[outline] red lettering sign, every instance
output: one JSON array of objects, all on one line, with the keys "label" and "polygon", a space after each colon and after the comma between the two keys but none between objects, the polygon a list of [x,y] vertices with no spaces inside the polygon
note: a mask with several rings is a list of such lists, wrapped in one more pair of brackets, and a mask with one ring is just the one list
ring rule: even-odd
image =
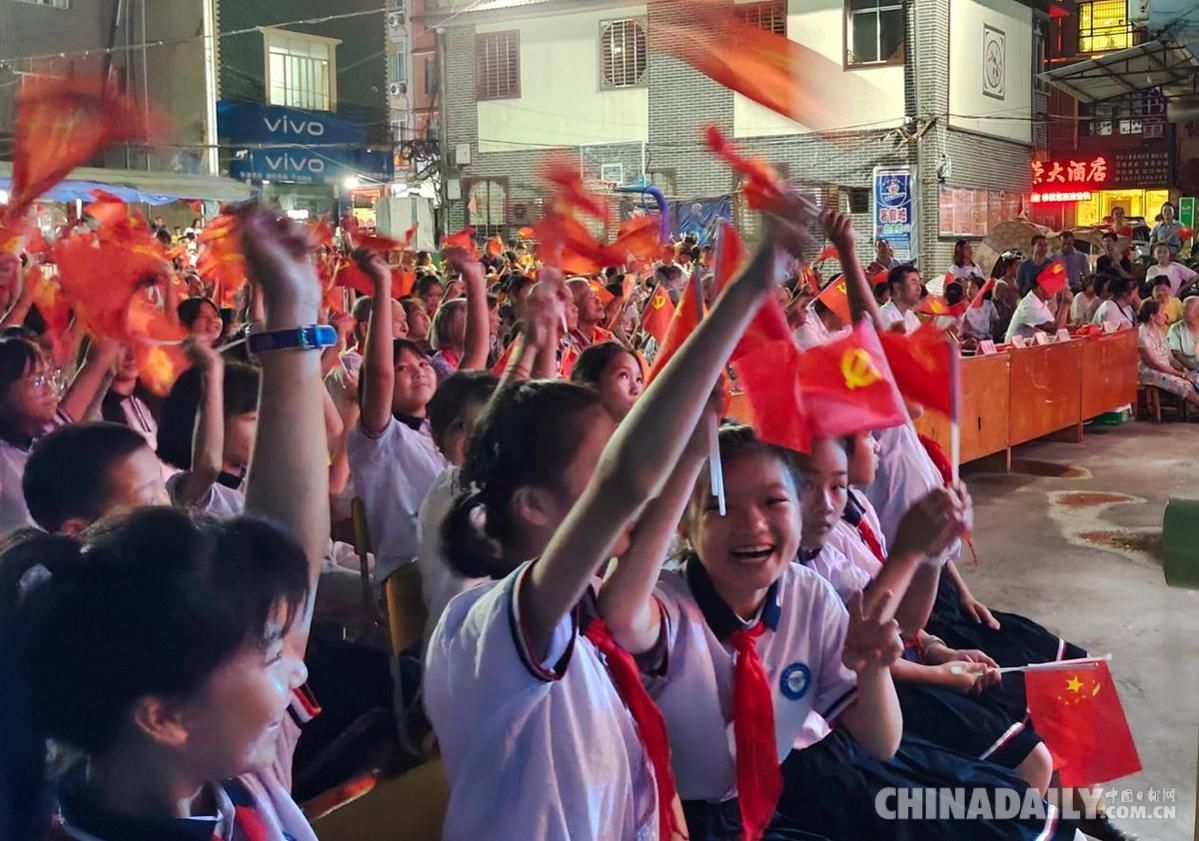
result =
[{"label": "red lettering sign", "polygon": [[1107,161],[1102,155],[1089,160],[1033,161],[1031,165],[1034,188],[1041,187],[1063,192],[1075,192],[1107,183],[1110,175]]}]

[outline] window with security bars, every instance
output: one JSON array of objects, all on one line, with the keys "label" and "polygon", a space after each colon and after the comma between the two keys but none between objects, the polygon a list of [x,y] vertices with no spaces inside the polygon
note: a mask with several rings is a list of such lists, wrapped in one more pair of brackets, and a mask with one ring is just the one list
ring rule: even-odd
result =
[{"label": "window with security bars", "polygon": [[604,89],[633,87],[644,83],[648,64],[646,31],[643,19],[624,19],[601,23],[600,43],[601,83]]},{"label": "window with security bars", "polygon": [[905,13],[903,0],[846,0],[846,65],[901,63],[904,57]]},{"label": "window with security bars", "polygon": [[70,9],[70,0],[17,0],[27,4],[44,6],[59,9]]},{"label": "window with security bars", "polygon": [[1134,46],[1134,30],[1128,21],[1126,0],[1092,0],[1092,2],[1078,2],[1076,10],[1079,28],[1079,53],[1093,53],[1119,50]]},{"label": "window with security bars", "polygon": [[785,0],[773,0],[773,2],[759,2],[739,5],[735,7],[737,18],[755,27],[781,35],[786,35],[787,26],[786,19],[786,5]]},{"label": "window with security bars", "polygon": [[477,88],[476,95],[478,100],[493,100],[520,97],[520,51],[519,30],[479,34],[476,41],[476,74]]},{"label": "window with security bars", "polygon": [[298,33],[269,29],[264,31],[268,56],[267,71],[267,87],[269,104],[315,110],[336,110],[336,41]]},{"label": "window with security bars", "polygon": [[481,240],[496,235],[505,236],[508,222],[508,180],[503,178],[477,178],[470,181],[467,192],[466,221],[467,225],[475,228],[476,240]]}]

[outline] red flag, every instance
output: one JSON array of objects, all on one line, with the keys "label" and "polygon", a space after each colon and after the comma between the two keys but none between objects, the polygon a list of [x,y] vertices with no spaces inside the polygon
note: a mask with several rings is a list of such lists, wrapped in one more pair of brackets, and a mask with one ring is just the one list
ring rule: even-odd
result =
[{"label": "red flag", "polygon": [[725,285],[734,277],[746,256],[746,249],[735,227],[729,221],[721,221],[719,232],[718,261],[715,267],[715,281],[717,294],[724,289]]},{"label": "red flag", "polygon": [[28,270],[25,281],[30,286],[33,300],[51,335],[59,335],[67,328],[70,318],[70,305],[57,281],[50,277],[42,266],[34,264]]},{"label": "red flag", "polygon": [[644,330],[654,337],[660,344],[664,343],[669,327],[674,315],[675,307],[665,289],[659,285],[647,304],[642,315],[641,324]]},{"label": "red flag", "polygon": [[141,244],[130,244],[114,238],[104,238],[92,233],[70,235],[59,240],[54,249],[54,261],[58,268],[58,283],[78,315],[93,333],[105,337],[127,339],[126,313],[135,291],[141,286],[158,282],[169,276],[169,265],[156,250]]},{"label": "red flag", "polygon": [[952,381],[953,363],[951,357],[959,352],[942,331],[931,324],[924,324],[917,330],[907,335],[889,332],[878,334],[898,389],[906,398],[948,416],[952,413]]},{"label": "red flag", "polygon": [[694,275],[687,285],[667,329],[647,380],[647,385],[659,374],[669,360],[678,350],[703,318],[699,297],[696,293],[695,285],[697,281]]},{"label": "red flag", "polygon": [[852,322],[847,293],[847,282],[843,275],[835,281],[829,284],[816,296],[815,300],[819,301],[829,308],[846,326]]},{"label": "red flag", "polygon": [[742,156],[716,126],[710,125],[705,130],[705,140],[710,150],[719,158],[745,179],[744,184],[745,195],[750,208],[757,210],[770,210],[782,204],[784,199],[785,186],[773,168],[767,163],[758,159]]},{"label": "red flag", "polygon": [[821,262],[836,257],[838,253],[836,246],[830,244],[823,248],[816,257],[814,262]]},{"label": "red flag", "polygon": [[416,279],[415,272],[392,268],[393,286],[393,298],[400,299],[406,297],[412,294],[415,287]]},{"label": "red flag", "polygon": [[522,239],[531,239],[534,235],[534,229],[529,226],[524,226],[518,229],[518,236]]},{"label": "red flag", "polygon": [[486,244],[486,252],[489,257],[499,257],[505,252],[505,245],[501,237],[497,235],[489,239]]},{"label": "red flag", "polygon": [[322,217],[311,227],[310,236],[313,247],[316,248],[322,247],[329,248],[333,247],[334,234],[333,227],[327,218]]},{"label": "red flag", "polygon": [[596,294],[602,305],[607,306],[611,301],[615,300],[615,295],[607,289],[605,285],[598,280],[593,278],[589,282],[589,286]]},{"label": "red flag", "polygon": [[1178,232],[1179,240],[1184,243],[1191,239],[1194,235],[1194,230],[1190,227],[1183,227]]},{"label": "red flag", "polygon": [[221,213],[212,219],[197,236],[201,248],[196,268],[203,279],[219,290],[220,305],[230,300],[247,283],[247,265],[241,249],[240,221],[232,213]]},{"label": "red flag", "polygon": [[871,323],[864,321],[857,325],[850,335],[837,341],[810,349],[799,356],[797,371],[804,402],[811,421],[810,427],[814,435],[836,437],[852,434],[860,431],[885,428],[905,422],[907,417],[901,396],[893,380],[878,335]]},{"label": "red flag", "polygon": [[982,308],[985,301],[985,295],[994,289],[996,282],[996,278],[989,278],[974,297],[971,302],[969,308],[973,309]]},{"label": "red flag", "polygon": [[79,76],[65,78],[25,75],[18,96],[9,218],[20,217],[34,200],[68,175],[75,167],[87,162],[105,147],[118,142],[149,142],[162,134],[163,120],[132,100],[108,92],[103,81]]},{"label": "red flag", "polygon": [[363,295],[374,295],[374,283],[369,276],[358,267],[357,263],[352,260],[346,260],[338,268],[334,276],[334,286],[349,288]]},{"label": "red flag", "polygon": [[950,305],[944,297],[931,294],[927,294],[915,308],[916,313],[934,316],[956,316],[961,314],[967,306],[965,302],[960,302],[955,305]]},{"label": "red flag", "polygon": [[151,392],[159,396],[166,396],[177,379],[190,365],[180,345],[162,344],[150,344],[138,342],[134,346],[134,354],[138,369],[140,379]]},{"label": "red flag", "polygon": [[[734,362],[764,344],[779,341],[793,341],[787,323],[786,314],[777,296],[772,294],[766,298],[746,330],[730,358]],[[734,226],[722,220],[715,273],[718,295],[734,276],[744,258],[745,247]]]},{"label": "red flag", "polygon": [[93,201],[84,206],[84,212],[91,217],[102,227],[114,227],[129,224],[129,209],[125,201],[116,195],[100,189],[92,190]]},{"label": "red flag", "polygon": [[452,248],[460,248],[466,250],[471,257],[478,258],[478,253],[474,238],[475,229],[472,227],[467,227],[453,234],[448,235],[444,237],[441,244],[443,251]]},{"label": "red flag", "polygon": [[1094,785],[1138,772],[1142,766],[1113,680],[1106,662],[1100,659],[1092,668],[1033,669],[1024,673],[1027,702],[1034,727],[1051,751],[1063,786],[1073,787]]},{"label": "red flag", "polygon": [[1061,6],[1055,4],[1051,4],[1048,10],[1049,17],[1052,19],[1061,19],[1059,18],[1069,17],[1069,11]]},{"label": "red flag", "polygon": [[1036,282],[1047,294],[1052,295],[1059,293],[1066,287],[1068,280],[1064,262],[1060,260],[1054,260],[1037,274]]},{"label": "red flag", "polygon": [[598,220],[607,219],[607,209],[604,201],[586,189],[577,167],[564,159],[549,164],[543,172],[543,178],[552,184],[554,190],[553,209],[559,212],[569,213],[577,210]]},{"label": "red flag", "polygon": [[652,215],[644,215],[630,218],[620,225],[617,237],[604,250],[606,254],[605,265],[621,265],[632,262],[651,260],[661,251],[661,231],[659,217]]},{"label": "red flag", "polygon": [[[739,19],[732,5],[701,0],[673,0],[672,7],[684,7],[683,25],[657,23],[651,30],[652,46],[673,55],[720,84],[812,129],[821,130],[837,129],[845,124],[839,109],[840,102],[866,101],[870,96],[870,84],[845,71],[841,64],[802,44]],[[829,97],[828,91],[837,91],[837,96]]]},{"label": "red flag", "polygon": [[800,364],[801,353],[789,337],[785,340],[763,342],[734,362],[738,382],[751,407],[754,427],[759,438],[768,443],[799,452],[808,452],[810,448],[810,424],[805,409],[800,380],[794,373]]}]

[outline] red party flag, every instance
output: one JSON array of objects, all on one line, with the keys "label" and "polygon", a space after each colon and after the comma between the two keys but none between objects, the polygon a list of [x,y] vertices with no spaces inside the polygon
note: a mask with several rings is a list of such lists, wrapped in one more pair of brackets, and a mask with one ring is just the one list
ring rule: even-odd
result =
[{"label": "red party flag", "polygon": [[65,177],[77,166],[85,163],[107,146],[122,142],[149,142],[161,136],[164,123],[161,117],[130,99],[109,92],[103,80],[75,76],[64,78],[28,74],[24,77],[18,94],[9,218],[21,217],[32,202]]},{"label": "red party flag", "polygon": [[1094,785],[1138,772],[1142,767],[1124,711],[1106,661],[1098,660],[1094,666],[1078,664],[1084,668],[1057,668],[1034,669],[1024,672],[1027,702],[1033,724],[1051,752],[1063,786],[1073,787]]},{"label": "red party flag", "polygon": [[489,239],[486,244],[486,254],[491,257],[499,257],[505,252],[505,245],[501,237],[497,235]]},{"label": "red party flag", "polygon": [[90,192],[94,200],[84,206],[84,212],[95,220],[101,227],[115,227],[121,225],[127,225],[129,220],[129,209],[125,201],[118,196],[103,190],[97,189]]},{"label": "red party flag", "polygon": [[736,229],[730,222],[721,220],[719,231],[719,244],[717,248],[718,261],[715,267],[715,281],[717,294],[724,289],[727,283],[734,277],[745,258],[746,252],[745,246]]},{"label": "red party flag", "polygon": [[134,355],[137,365],[140,379],[153,394],[161,397],[167,395],[175,381],[190,365],[180,345],[164,344],[151,344],[139,342],[134,344]]},{"label": "red party flag", "polygon": [[736,361],[734,365],[738,382],[751,407],[754,427],[759,438],[767,443],[799,452],[810,452],[810,420],[807,415],[800,381],[792,372],[797,370],[802,355],[791,339],[762,343]]},{"label": "red party flag", "polygon": [[517,233],[520,238],[525,240],[530,239],[534,236],[534,229],[529,226],[524,226],[519,228]]},{"label": "red party flag", "polygon": [[665,289],[659,285],[647,304],[642,315],[641,324],[644,330],[655,338],[660,344],[664,343],[668,331],[675,312],[675,307]]},{"label": "red party flag", "polygon": [[836,257],[838,252],[835,245],[830,244],[824,247],[817,256],[814,262],[821,262]]},{"label": "red party flag", "polygon": [[934,316],[943,316],[953,314],[954,307],[947,302],[944,297],[930,294],[924,296],[915,308],[916,313]]},{"label": "red party flag", "polygon": [[593,278],[589,280],[589,286],[595,293],[599,299],[601,304],[606,306],[617,297],[607,289],[598,279]]},{"label": "red party flag", "polygon": [[393,284],[393,298],[400,299],[406,297],[412,294],[415,288],[416,278],[415,272],[393,268],[392,270]]},{"label": "red party flag", "polygon": [[861,321],[846,338],[807,350],[798,357],[798,376],[813,435],[838,437],[866,430],[885,428],[904,423],[907,418],[901,395],[895,385],[877,333],[869,321]]},{"label": "red party flag", "polygon": [[634,262],[652,260],[661,250],[661,232],[659,216],[647,215],[631,217],[620,225],[617,236],[605,249],[606,256],[605,265],[621,265]]},{"label": "red party flag", "polygon": [[[787,323],[786,314],[777,296],[772,294],[765,299],[729,359],[734,362],[764,344],[780,341],[793,341]],[[732,280],[744,258],[745,247],[735,228],[728,222],[722,220],[715,273],[718,294]]]},{"label": "red party flag", "polygon": [[576,165],[562,159],[549,163],[541,175],[552,185],[554,194],[552,201],[554,211],[569,213],[577,210],[598,220],[605,220],[607,216],[607,209],[604,201],[588,190],[583,182]]},{"label": "red party flag", "polygon": [[902,394],[911,400],[950,417],[953,407],[952,387],[953,367],[952,356],[957,354],[957,349],[942,331],[927,322],[911,334],[884,332],[878,336],[886,355],[895,383]]},{"label": "red party flag", "polygon": [[1037,274],[1036,281],[1047,294],[1052,295],[1059,293],[1066,287],[1068,280],[1064,262],[1060,260],[1054,260]]},{"label": "red party flag", "polygon": [[829,308],[846,326],[852,322],[848,300],[846,279],[842,276],[835,281],[829,284],[816,296],[815,301],[819,301]]},{"label": "red party flag", "polygon": [[28,269],[25,282],[30,285],[33,300],[51,335],[60,335],[69,325],[71,311],[69,302],[56,280],[49,276],[42,266],[34,264]]},{"label": "red party flag", "polygon": [[374,295],[374,281],[352,260],[345,260],[338,268],[334,275],[334,285],[351,289],[363,295]]},{"label": "red party flag", "polygon": [[701,300],[696,293],[697,280],[694,276],[689,281],[674,312],[646,382],[652,382],[699,324],[703,317]]}]

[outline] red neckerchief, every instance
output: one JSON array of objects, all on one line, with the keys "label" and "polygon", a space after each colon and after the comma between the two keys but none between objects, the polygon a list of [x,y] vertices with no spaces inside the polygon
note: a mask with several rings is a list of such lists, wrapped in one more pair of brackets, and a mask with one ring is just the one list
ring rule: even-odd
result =
[{"label": "red neckerchief", "polygon": [[752,627],[734,632],[731,639],[736,652],[733,685],[733,711],[738,799],[744,841],[758,841],[772,820],[782,791],[782,778],[778,758],[772,694],[765,670],[756,648],[756,640],[766,631],[766,624],[760,620]]}]

